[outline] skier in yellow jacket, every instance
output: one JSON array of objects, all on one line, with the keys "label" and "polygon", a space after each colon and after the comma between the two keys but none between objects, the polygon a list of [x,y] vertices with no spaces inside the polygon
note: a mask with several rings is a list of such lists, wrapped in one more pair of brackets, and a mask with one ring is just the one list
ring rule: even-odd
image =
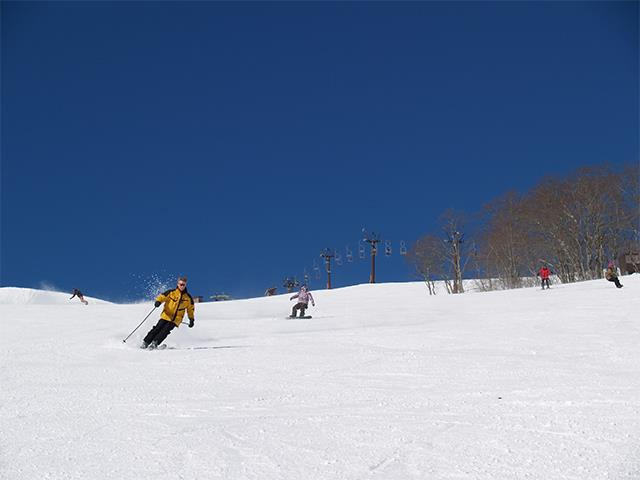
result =
[{"label": "skier in yellow jacket", "polygon": [[179,277],[176,288],[172,290],[168,290],[156,297],[155,306],[158,307],[164,302],[164,307],[159,321],[149,332],[144,339],[141,348],[146,348],[155,349],[163,342],[173,329],[181,324],[186,310],[190,319],[189,324],[189,328],[193,328],[195,319],[194,312],[194,302],[186,287],[187,283],[187,277]]}]

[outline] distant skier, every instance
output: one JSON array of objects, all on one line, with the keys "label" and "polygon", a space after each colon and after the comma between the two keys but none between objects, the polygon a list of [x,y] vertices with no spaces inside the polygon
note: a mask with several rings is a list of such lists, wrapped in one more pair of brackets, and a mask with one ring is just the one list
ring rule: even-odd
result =
[{"label": "distant skier", "polygon": [[159,307],[163,303],[165,304],[159,321],[148,333],[144,339],[141,348],[155,349],[163,342],[173,329],[181,324],[185,311],[187,312],[190,320],[189,324],[189,328],[193,327],[195,322],[194,309],[194,302],[186,287],[187,283],[187,277],[179,277],[176,288],[172,290],[168,290],[156,297],[155,307]]},{"label": "distant skier", "polygon": [[88,302],[85,300],[83,295],[82,292],[77,289],[74,288],[72,297],[70,297],[70,300],[77,296],[78,298],[83,304],[88,305]]},{"label": "distant skier", "polygon": [[618,288],[622,288],[623,286],[620,282],[618,278],[617,272],[617,268],[613,262],[609,262],[608,267],[605,273],[605,278],[609,281],[615,283],[616,287]]},{"label": "distant skier", "polygon": [[300,310],[300,317],[304,317],[305,311],[308,307],[309,299],[314,307],[315,303],[311,293],[306,286],[302,285],[298,294],[293,295],[290,299],[291,300],[298,298],[298,302],[293,306],[292,313],[290,318],[295,318],[296,316],[297,310]]},{"label": "distant skier", "polygon": [[550,287],[550,275],[554,273],[546,266],[543,266],[539,271],[537,274],[541,279],[541,285],[543,290],[544,290],[546,284],[547,289],[551,288]]}]

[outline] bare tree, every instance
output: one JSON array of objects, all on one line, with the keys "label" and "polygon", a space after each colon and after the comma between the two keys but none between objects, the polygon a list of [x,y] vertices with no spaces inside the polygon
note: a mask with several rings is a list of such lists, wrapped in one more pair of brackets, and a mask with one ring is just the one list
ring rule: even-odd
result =
[{"label": "bare tree", "polygon": [[522,199],[516,192],[509,192],[485,206],[485,213],[488,217],[480,234],[480,247],[478,255],[484,265],[485,276],[498,278],[504,288],[516,288],[522,286],[522,279],[527,261],[527,234],[526,226],[522,221]]},{"label": "bare tree", "polygon": [[637,182],[629,179],[634,177],[634,173],[615,172],[606,166],[580,169],[564,179],[546,178],[516,202],[510,194],[493,202],[489,207],[489,216],[482,237],[482,254],[497,267],[498,276],[504,279],[507,286],[514,286],[515,277],[526,272],[534,273],[541,263],[551,266],[563,282],[599,278],[609,259],[616,258],[618,254],[633,238],[638,216]]},{"label": "bare tree", "polygon": [[443,263],[445,256],[445,249],[442,239],[431,235],[425,235],[417,240],[413,246],[407,253],[407,261],[414,267],[416,274],[420,276],[428,287],[430,295],[436,295],[435,283],[436,279],[443,277],[444,270]]},{"label": "bare tree", "polygon": [[463,293],[464,289],[462,280],[465,269],[471,257],[469,253],[473,244],[464,238],[464,233],[463,229],[466,222],[466,215],[462,212],[456,211],[452,209],[448,209],[440,216],[442,228],[445,235],[445,243],[447,247],[445,258],[449,268],[445,270],[445,284],[447,279],[452,279],[453,283],[450,290],[451,293]]},{"label": "bare tree", "polygon": [[618,186],[622,196],[622,201],[616,213],[616,221],[619,222],[619,228],[623,236],[621,240],[621,253],[640,253],[640,164],[626,166],[621,173],[621,177]]},{"label": "bare tree", "polygon": [[[533,278],[541,265],[548,265],[563,282],[600,278],[608,261],[621,258],[640,258],[632,255],[640,250],[640,165],[631,165],[617,171],[607,165],[579,169],[564,178],[546,178],[525,194],[510,192],[490,202],[484,209],[483,226],[479,236],[479,249],[475,249],[472,242],[465,238],[466,215],[448,209],[440,217],[444,238],[429,234],[418,241],[410,253],[410,260],[416,267],[416,271],[425,279],[441,278],[450,294],[464,292],[462,281],[467,263],[474,260],[478,277],[495,278],[504,289],[522,286],[524,278]],[[492,280],[480,284],[482,289],[493,288]]]}]

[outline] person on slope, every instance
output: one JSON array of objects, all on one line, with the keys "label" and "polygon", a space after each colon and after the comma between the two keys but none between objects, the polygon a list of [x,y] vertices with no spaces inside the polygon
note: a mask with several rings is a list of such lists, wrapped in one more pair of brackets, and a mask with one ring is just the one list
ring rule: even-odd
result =
[{"label": "person on slope", "polygon": [[75,288],[74,288],[72,293],[73,293],[72,297],[70,297],[70,300],[77,296],[78,298],[83,304],[88,305],[88,302],[85,300],[83,295],[82,292]]},{"label": "person on slope", "polygon": [[541,279],[541,285],[543,290],[544,290],[546,284],[547,289],[551,288],[550,287],[550,281],[549,276],[554,273],[546,266],[542,266],[537,274]]},{"label": "person on slope", "polygon": [[314,307],[315,306],[315,302],[311,293],[304,284],[300,289],[299,293],[294,295],[289,299],[292,300],[298,297],[298,302],[293,307],[292,312],[290,318],[295,318],[298,310],[300,310],[300,317],[304,317],[305,311],[308,307],[309,299]]},{"label": "person on slope", "polygon": [[620,282],[618,278],[617,272],[617,268],[613,262],[609,262],[608,267],[605,273],[605,278],[609,281],[615,283],[616,287],[618,288],[622,288],[623,286]]},{"label": "person on slope", "polygon": [[186,310],[190,319],[189,324],[189,328],[193,328],[195,320],[194,307],[194,302],[186,287],[187,283],[187,277],[179,277],[176,288],[165,292],[157,296],[155,302],[155,307],[159,307],[164,302],[164,307],[160,318],[157,324],[147,333],[140,348],[146,348],[155,349],[163,342],[173,329],[181,324]]}]

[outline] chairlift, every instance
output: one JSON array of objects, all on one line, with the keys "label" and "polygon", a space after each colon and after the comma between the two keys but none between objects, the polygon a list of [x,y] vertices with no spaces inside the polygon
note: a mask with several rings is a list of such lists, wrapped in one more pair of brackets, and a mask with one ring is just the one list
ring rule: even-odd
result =
[{"label": "chairlift", "polygon": [[225,293],[216,293],[209,298],[213,300],[214,301],[225,301],[230,300],[233,298],[231,296]]},{"label": "chairlift", "polygon": [[403,256],[407,254],[407,249],[406,244],[405,242],[401,240],[400,242],[400,246],[399,251],[400,255],[404,255]]},{"label": "chairlift", "polygon": [[325,258],[325,260],[328,259],[335,257],[335,252],[333,251],[329,248],[326,248],[321,252],[320,257]]},{"label": "chairlift", "polygon": [[335,263],[340,266],[341,264],[342,266],[342,258],[340,254],[336,249],[334,259],[335,259]]},{"label": "chairlift", "polygon": [[359,243],[358,250],[360,259],[365,259],[365,249],[364,245],[360,242]]},{"label": "chairlift", "polygon": [[346,246],[346,258],[348,263],[352,263],[353,261],[353,253],[349,247],[350,246]]},{"label": "chairlift", "polygon": [[385,240],[385,256],[391,256],[392,252],[392,244],[390,240]]}]

